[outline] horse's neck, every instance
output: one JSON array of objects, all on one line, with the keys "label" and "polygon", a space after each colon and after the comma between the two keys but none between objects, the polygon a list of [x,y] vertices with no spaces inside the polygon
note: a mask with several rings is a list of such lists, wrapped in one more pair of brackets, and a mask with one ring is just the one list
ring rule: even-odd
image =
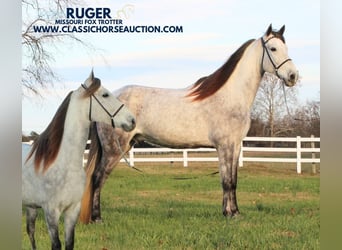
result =
[{"label": "horse's neck", "polygon": [[75,103],[69,106],[65,120],[64,131],[62,140],[60,150],[66,150],[65,154],[68,158],[68,163],[76,163],[74,164],[69,164],[74,166],[79,167],[77,163],[79,163],[83,158],[84,151],[88,136],[90,124],[87,112],[89,108],[84,103]]},{"label": "horse's neck", "polygon": [[242,58],[241,58],[232,75],[224,86],[222,93],[224,94],[229,93],[234,96],[238,97],[236,101],[240,101],[250,109],[251,109],[253,103],[260,84],[261,78],[262,78],[261,71],[261,64],[262,50],[260,41],[256,40],[247,48]]}]

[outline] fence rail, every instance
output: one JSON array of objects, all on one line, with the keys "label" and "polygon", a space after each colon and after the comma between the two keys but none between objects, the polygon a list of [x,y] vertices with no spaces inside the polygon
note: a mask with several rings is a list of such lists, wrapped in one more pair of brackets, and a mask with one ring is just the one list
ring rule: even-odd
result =
[{"label": "fence rail", "polygon": [[[310,137],[302,137],[298,136],[290,138],[274,137],[247,137],[243,140],[239,158],[239,166],[242,167],[244,162],[279,162],[296,163],[297,173],[301,173],[302,163],[312,163],[312,172],[316,174],[316,163],[320,163],[320,158],[316,158],[316,153],[320,153],[320,147],[315,147],[315,143],[320,143],[320,138]],[[188,167],[188,162],[218,162],[218,157],[197,157],[189,156],[189,153],[196,152],[216,152],[216,150],[212,148],[182,149],[160,148],[133,148],[129,151],[127,159],[132,166],[137,162],[183,162],[183,167]],[[295,147],[262,147],[248,146],[253,142],[270,142],[291,143],[295,144]],[[248,157],[243,154],[246,152],[260,152],[283,153],[292,153],[292,157],[277,157],[277,155],[270,157],[260,157],[258,156]],[[169,154],[172,153],[182,153],[181,155],[169,157],[160,157],[160,154]],[[143,154],[145,154],[143,158],[138,156]],[[312,154],[308,158],[308,153]],[[150,157],[145,157],[147,153]],[[125,162],[122,158],[120,162]],[[84,151],[87,155],[88,150]],[[306,153],[303,157],[302,153]]]}]

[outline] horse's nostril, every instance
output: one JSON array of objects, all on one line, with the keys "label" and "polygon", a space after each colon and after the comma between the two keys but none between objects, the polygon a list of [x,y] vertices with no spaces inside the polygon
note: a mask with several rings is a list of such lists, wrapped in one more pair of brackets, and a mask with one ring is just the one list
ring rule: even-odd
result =
[{"label": "horse's nostril", "polygon": [[135,126],[136,124],[136,122],[134,118],[133,117],[131,122],[133,123],[131,124]]},{"label": "horse's nostril", "polygon": [[296,78],[296,74],[295,73],[291,73],[290,76],[289,76],[291,81],[294,81]]}]

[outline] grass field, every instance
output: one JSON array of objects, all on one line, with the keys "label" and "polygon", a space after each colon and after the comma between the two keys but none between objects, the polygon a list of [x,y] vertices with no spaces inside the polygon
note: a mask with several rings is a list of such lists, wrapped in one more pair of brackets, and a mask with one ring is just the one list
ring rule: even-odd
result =
[{"label": "grass field", "polygon": [[[319,208],[320,192],[320,175],[310,175],[311,165],[304,166],[302,175],[297,174],[294,165],[282,164],[247,164],[239,170],[238,188],[237,195],[241,215],[235,218],[226,218],[222,216],[221,209],[222,192],[219,175],[209,175],[217,170],[213,163],[209,164],[199,164],[193,163],[187,168],[182,167],[181,163],[169,164],[165,163],[148,166],[141,164],[135,165],[143,170],[143,174],[130,169],[122,164],[111,174],[102,192],[102,213],[103,223],[99,224],[84,225],[78,224],[76,228],[75,249],[89,250],[130,249],[319,249],[320,212]],[[36,227],[36,239],[38,249],[50,249],[50,243],[42,212],[39,214]],[[23,211],[22,224],[22,249],[30,249],[29,241],[25,231],[25,219]],[[62,244],[64,244],[62,223],[60,229]]]}]

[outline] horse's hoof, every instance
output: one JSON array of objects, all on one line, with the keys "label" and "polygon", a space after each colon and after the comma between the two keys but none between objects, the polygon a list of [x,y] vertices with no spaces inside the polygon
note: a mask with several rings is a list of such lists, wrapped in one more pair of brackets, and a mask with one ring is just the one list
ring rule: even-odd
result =
[{"label": "horse's hoof", "polygon": [[103,221],[100,217],[99,219],[92,220],[92,223],[100,224],[104,222]]},{"label": "horse's hoof", "polygon": [[233,212],[231,211],[223,210],[223,214],[226,218],[228,216],[232,218],[234,217],[238,217],[240,214],[241,213],[237,210]]},{"label": "horse's hoof", "polygon": [[231,215],[232,218],[236,218],[240,216],[240,212],[238,211],[237,211]]}]

